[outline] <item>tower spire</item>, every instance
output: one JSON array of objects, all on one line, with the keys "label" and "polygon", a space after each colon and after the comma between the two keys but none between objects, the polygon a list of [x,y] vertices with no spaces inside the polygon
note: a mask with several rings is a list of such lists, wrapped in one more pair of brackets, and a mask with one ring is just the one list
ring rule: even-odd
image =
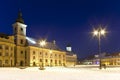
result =
[{"label": "tower spire", "polygon": [[24,23],[24,21],[22,17],[22,13],[20,9],[19,8],[18,16],[16,20],[16,22]]}]

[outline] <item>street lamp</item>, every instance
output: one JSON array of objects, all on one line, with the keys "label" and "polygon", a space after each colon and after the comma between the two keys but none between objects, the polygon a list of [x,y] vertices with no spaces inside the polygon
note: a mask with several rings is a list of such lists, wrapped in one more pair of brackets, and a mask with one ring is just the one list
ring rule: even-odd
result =
[{"label": "street lamp", "polygon": [[104,27],[104,29],[100,27],[99,28],[95,30],[94,28],[93,35],[93,36],[97,36],[98,38],[98,42],[99,54],[99,60],[100,58],[99,63],[99,68],[101,69],[102,68],[101,57],[101,36],[105,36],[106,31]]},{"label": "street lamp", "polygon": [[46,41],[45,40],[41,40],[40,43],[40,45],[42,49],[42,66],[39,67],[41,68],[39,69],[44,70],[44,63],[43,59],[44,61],[43,54],[43,48],[46,44]]}]

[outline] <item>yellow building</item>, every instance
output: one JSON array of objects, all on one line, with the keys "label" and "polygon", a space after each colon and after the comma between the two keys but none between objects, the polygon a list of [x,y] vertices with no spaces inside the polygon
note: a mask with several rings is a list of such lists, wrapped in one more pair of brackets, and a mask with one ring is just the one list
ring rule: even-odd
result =
[{"label": "yellow building", "polygon": [[102,58],[102,64],[105,64],[111,66],[115,66],[120,65],[120,53],[116,53],[112,54],[104,58]]},{"label": "yellow building", "polygon": [[66,52],[63,51],[53,50],[48,49],[39,47],[32,46],[28,46],[28,50],[27,48],[29,56],[28,59],[28,63],[29,65],[27,66],[42,66],[43,63],[43,66],[64,66],[66,63],[66,56],[65,58]]},{"label": "yellow building", "polygon": [[66,66],[75,66],[77,62],[77,55],[69,52],[67,52],[66,55]]},{"label": "yellow building", "polygon": [[14,66],[14,46],[15,48],[14,40],[14,36],[9,36],[5,34],[0,34],[0,66]]},{"label": "yellow building", "polygon": [[66,47],[66,66],[75,66],[77,62],[77,55],[72,52],[72,48],[70,44],[69,43]]},{"label": "yellow building", "polygon": [[55,45],[55,41],[50,43],[51,42],[46,42],[46,45],[44,47],[40,46],[39,41],[40,40],[37,40],[34,42],[29,41],[29,40],[26,35],[26,30],[27,26],[28,25],[24,24],[24,21],[22,17],[22,13],[20,12],[19,11],[18,17],[16,21],[13,25],[13,34],[14,35],[10,36],[4,34],[0,34],[0,66],[4,67],[5,66],[17,66],[15,67],[24,66],[66,66],[67,61],[67,59],[69,63],[73,64],[73,60],[72,62],[68,60],[68,58],[71,59],[76,57],[78,56],[72,56],[74,55],[67,57],[66,58],[67,54],[66,56],[66,51],[64,51],[58,48],[56,44]]}]

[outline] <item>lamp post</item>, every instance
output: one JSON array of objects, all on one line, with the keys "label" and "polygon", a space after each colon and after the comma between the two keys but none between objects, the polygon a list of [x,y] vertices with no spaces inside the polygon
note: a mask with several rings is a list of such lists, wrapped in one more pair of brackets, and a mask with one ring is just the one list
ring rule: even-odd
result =
[{"label": "lamp post", "polygon": [[99,55],[99,69],[103,69],[102,68],[101,55],[101,36],[105,36],[106,30],[101,28],[100,26],[99,28],[93,31],[93,35],[98,37],[98,43]]},{"label": "lamp post", "polygon": [[46,44],[46,41],[45,40],[41,40],[40,43],[40,45],[42,49],[42,66],[39,67],[41,68],[39,69],[44,70],[44,60],[43,62],[44,58],[43,53],[43,48]]}]

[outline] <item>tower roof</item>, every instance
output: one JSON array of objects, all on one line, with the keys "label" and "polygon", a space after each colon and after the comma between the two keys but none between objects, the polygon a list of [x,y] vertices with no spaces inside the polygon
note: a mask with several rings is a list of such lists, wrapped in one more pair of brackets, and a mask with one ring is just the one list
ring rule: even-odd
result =
[{"label": "tower roof", "polygon": [[70,43],[68,44],[67,45],[66,47],[71,47]]},{"label": "tower roof", "polygon": [[22,13],[19,9],[17,20],[16,18],[16,22],[24,23],[24,21],[22,17]]}]

